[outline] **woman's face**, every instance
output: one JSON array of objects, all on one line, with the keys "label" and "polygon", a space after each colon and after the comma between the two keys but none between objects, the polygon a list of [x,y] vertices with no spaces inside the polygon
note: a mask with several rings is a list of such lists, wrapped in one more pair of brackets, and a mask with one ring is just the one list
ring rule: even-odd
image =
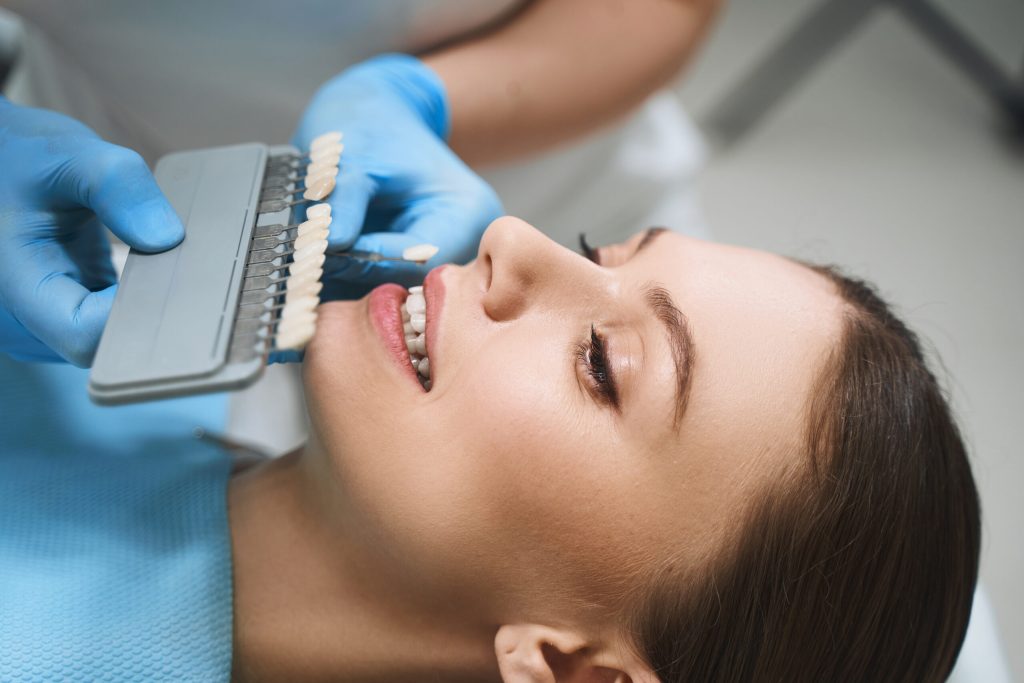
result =
[{"label": "woman's face", "polygon": [[387,285],[361,301],[324,304],[316,337],[306,352],[305,376],[315,449],[325,454],[339,488],[338,505],[346,521],[424,585],[456,587],[466,595],[501,596],[520,601],[541,589],[596,589],[652,562],[679,555],[697,560],[740,509],[752,488],[803,460],[804,418],[813,383],[827,353],[839,336],[841,303],[825,279],[797,263],[766,253],[701,241],[665,231],[642,232],[624,243],[598,248],[596,262],[559,246],[519,219],[503,218],[490,225],[472,264],[434,269],[426,281],[428,351],[433,387],[425,392],[391,336],[403,290]]}]

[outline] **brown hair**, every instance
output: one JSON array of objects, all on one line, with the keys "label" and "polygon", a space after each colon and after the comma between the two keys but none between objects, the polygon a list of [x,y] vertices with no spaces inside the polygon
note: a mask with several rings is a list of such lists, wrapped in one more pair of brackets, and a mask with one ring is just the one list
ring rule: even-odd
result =
[{"label": "brown hair", "polygon": [[917,338],[865,282],[844,276],[832,267],[810,266],[833,282],[848,306],[842,337],[819,379],[809,411],[806,443],[810,458],[801,472],[759,495],[742,517],[742,523],[714,560],[689,577],[666,565],[651,580],[631,623],[638,649],[664,682],[757,681],[941,681],[949,675],[965,635],[977,575],[980,539],[980,505],[963,443],[939,384],[927,367]]}]

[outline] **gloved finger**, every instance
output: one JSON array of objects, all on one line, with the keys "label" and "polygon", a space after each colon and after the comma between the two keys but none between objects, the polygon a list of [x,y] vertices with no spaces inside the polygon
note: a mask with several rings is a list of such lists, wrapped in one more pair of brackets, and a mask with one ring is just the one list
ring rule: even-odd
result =
[{"label": "gloved finger", "polygon": [[129,246],[144,252],[157,252],[171,248],[181,241],[185,234],[181,221],[161,191],[142,157],[132,150],[96,140],[86,140],[79,146],[64,172],[55,173],[51,179],[58,194],[67,200],[93,210],[102,223]]},{"label": "gloved finger", "polygon": [[34,269],[39,277],[31,277],[12,293],[11,310],[28,332],[61,357],[80,367],[89,367],[94,356],[114,299],[117,284],[92,293],[61,269],[60,258],[54,264],[43,273],[39,265]]},{"label": "gloved finger", "polygon": [[349,249],[359,236],[366,218],[367,208],[377,189],[377,183],[368,175],[362,172],[358,168],[347,165],[343,162],[339,170],[335,187],[328,199],[332,213],[332,217],[328,241],[329,250],[336,251]]},{"label": "gloved finger", "polygon": [[0,307],[0,348],[10,357],[20,361],[35,362],[51,362],[61,361],[65,360],[29,332],[18,320],[14,319],[7,311]]}]

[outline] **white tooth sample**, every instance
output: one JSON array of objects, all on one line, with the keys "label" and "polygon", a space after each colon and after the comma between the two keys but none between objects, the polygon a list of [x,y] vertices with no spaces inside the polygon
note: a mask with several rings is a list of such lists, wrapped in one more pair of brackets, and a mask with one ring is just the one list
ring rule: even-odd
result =
[{"label": "white tooth sample", "polygon": [[418,333],[425,333],[425,326],[426,316],[423,314],[414,314],[410,316],[410,326]]},{"label": "white tooth sample", "polygon": [[279,349],[299,349],[306,345],[315,333],[316,326],[315,319],[308,321],[302,321],[301,324],[287,325],[283,329],[279,327],[275,342],[275,346]]},{"label": "white tooth sample", "polygon": [[308,245],[323,240],[325,241],[329,233],[328,228],[321,228],[320,230],[308,231],[304,234],[299,235],[294,242],[293,246],[295,251],[298,251]]},{"label": "white tooth sample", "polygon": [[297,261],[301,261],[307,258],[312,258],[317,255],[321,255],[325,253],[327,245],[326,239],[321,239],[310,243],[295,251],[293,258]]},{"label": "white tooth sample", "polygon": [[315,160],[311,159],[308,165],[331,166],[339,167],[340,161],[340,154],[319,154]]},{"label": "white tooth sample", "polygon": [[424,357],[419,363],[417,367],[419,374],[428,379],[430,378],[429,358]]},{"label": "white tooth sample", "polygon": [[423,292],[423,286],[413,286],[408,289],[409,293],[412,294],[422,294]]},{"label": "white tooth sample", "polygon": [[417,332],[410,323],[407,321],[403,323],[403,331],[404,335],[409,336],[415,336]]},{"label": "white tooth sample", "polygon": [[287,299],[281,314],[281,319],[284,320],[296,317],[302,317],[306,314],[313,312],[319,304],[319,297],[306,295]]},{"label": "white tooth sample", "polygon": [[421,361],[421,359],[413,357],[410,358],[411,363],[414,368],[414,369],[418,369],[418,366]]},{"label": "white tooth sample", "polygon": [[422,333],[415,338],[414,342],[414,346],[415,352],[422,356],[426,356],[427,354],[425,341],[425,337]]},{"label": "white tooth sample", "polygon": [[340,142],[323,146],[311,151],[309,156],[311,163],[316,163],[338,158],[339,160],[345,146]]},{"label": "white tooth sample", "polygon": [[337,173],[336,167],[331,166],[326,170],[320,170],[314,173],[307,174],[303,180],[306,187],[310,188],[328,179],[336,179]]},{"label": "white tooth sample", "polygon": [[303,287],[310,286],[311,284],[319,281],[322,274],[322,269],[317,267],[302,270],[290,277],[287,281],[288,288],[296,288],[297,290]]},{"label": "white tooth sample", "polygon": [[313,271],[320,272],[325,261],[325,254],[320,254],[301,260],[297,260],[288,265],[290,274],[292,281],[301,274]]},{"label": "white tooth sample", "polygon": [[285,293],[286,301],[298,297],[312,296],[317,297],[322,289],[324,283],[318,281],[310,281],[300,282],[295,285],[290,285]]},{"label": "white tooth sample", "polygon": [[416,336],[412,335],[407,335],[405,338],[407,349],[410,355],[417,352]]},{"label": "white tooth sample", "polygon": [[339,170],[338,165],[324,162],[315,162],[307,166],[305,175],[307,178],[323,174],[328,174],[334,176],[336,176]]},{"label": "white tooth sample", "polygon": [[335,186],[335,178],[328,176],[319,176],[314,178],[312,184],[307,184],[307,188],[303,194],[303,198],[308,200],[319,201],[328,196]]},{"label": "white tooth sample", "polygon": [[310,149],[318,149],[325,146],[339,143],[343,138],[343,134],[338,131],[329,131],[315,137],[311,142]]},{"label": "white tooth sample", "polygon": [[296,235],[301,236],[310,232],[318,232],[329,228],[331,222],[331,218],[328,214],[327,216],[321,216],[313,217],[299,224]]},{"label": "white tooth sample", "polygon": [[411,319],[411,316],[415,314],[425,314],[425,297],[421,294],[410,294],[407,298],[405,303]]},{"label": "white tooth sample", "polygon": [[410,247],[404,250],[402,254],[403,260],[422,263],[427,261],[435,255],[440,249],[433,244],[418,244]]},{"label": "white tooth sample", "polygon": [[400,306],[400,313],[404,322],[408,322],[410,318],[410,314],[404,301]]},{"label": "white tooth sample", "polygon": [[312,219],[331,216],[331,205],[327,203],[321,203],[319,204],[315,204],[307,207],[306,212],[307,219]]}]

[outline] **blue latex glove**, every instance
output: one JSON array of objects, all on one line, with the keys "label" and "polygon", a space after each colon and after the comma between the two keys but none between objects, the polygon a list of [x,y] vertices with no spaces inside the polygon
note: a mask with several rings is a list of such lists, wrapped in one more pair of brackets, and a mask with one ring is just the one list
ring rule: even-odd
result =
[{"label": "blue latex glove", "polygon": [[50,361],[64,359],[82,367],[91,363],[113,301],[116,285],[104,225],[133,248],[148,252],[166,250],[184,239],[184,228],[139,154],[105,142],[83,124],[54,112],[17,106],[0,97],[0,319],[0,350],[18,359]]},{"label": "blue latex glove", "polygon": [[342,131],[344,147],[336,187],[329,198],[333,217],[329,238],[329,252],[353,248],[397,257],[409,246],[425,243],[435,244],[440,250],[424,267],[404,262],[365,262],[329,255],[325,268],[325,298],[361,296],[371,286],[384,282],[419,283],[431,267],[447,262],[464,262],[474,258],[485,227],[503,213],[501,203],[490,186],[463,163],[445,143],[449,130],[448,105],[443,83],[435,72],[410,55],[382,55],[350,68],[322,86],[306,109],[292,143],[304,150],[315,136],[328,131]]}]

